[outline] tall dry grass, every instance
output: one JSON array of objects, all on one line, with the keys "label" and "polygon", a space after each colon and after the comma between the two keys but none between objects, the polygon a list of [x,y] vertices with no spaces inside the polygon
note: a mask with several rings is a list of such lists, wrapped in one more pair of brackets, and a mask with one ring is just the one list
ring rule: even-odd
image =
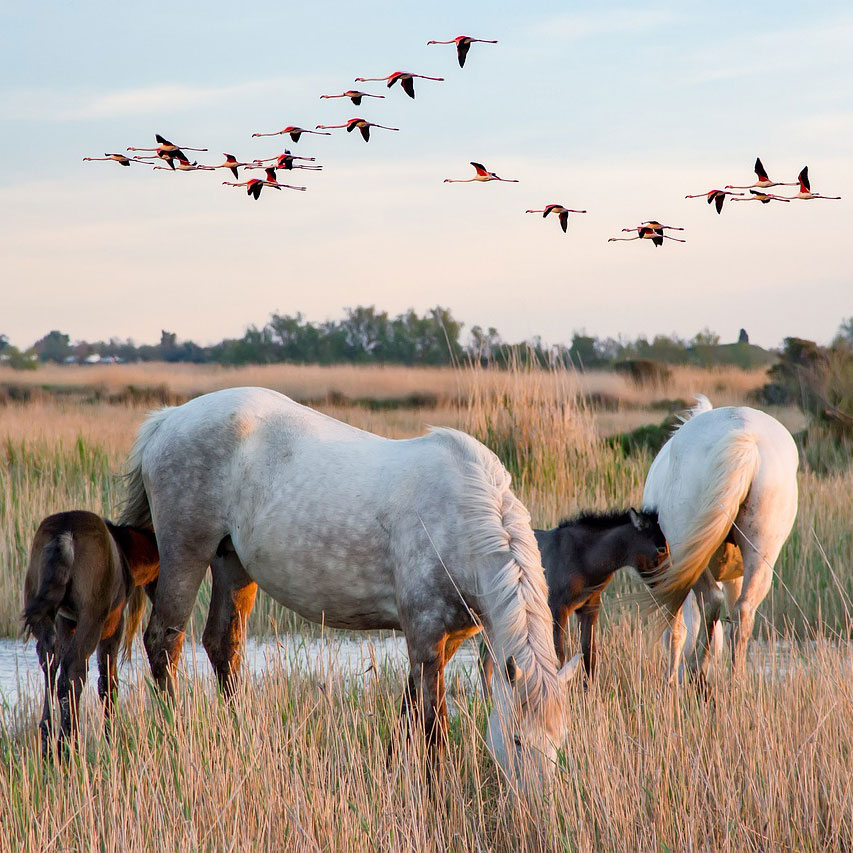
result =
[{"label": "tall dry grass", "polygon": [[[320,675],[310,675],[285,660],[271,662],[262,681],[242,684],[232,704],[225,705],[213,691],[212,678],[181,682],[175,707],[163,703],[144,681],[132,684],[123,699],[113,738],[106,741],[94,702],[88,701],[80,751],[62,767],[44,767],[39,757],[33,705],[17,711],[0,732],[0,794],[4,849],[49,851],[73,849],[172,850],[673,850],[846,850],[853,845],[850,768],[853,719],[850,652],[823,641],[794,654],[769,654],[741,681],[720,683],[706,702],[693,691],[661,688],[661,654],[649,649],[638,626],[626,619],[611,627],[595,685],[586,694],[577,682],[566,695],[567,738],[559,754],[556,782],[547,797],[513,797],[488,757],[483,741],[486,706],[473,678],[457,676],[450,685],[454,708],[448,751],[430,788],[420,740],[402,745],[396,723],[404,673],[381,666],[355,680],[345,680],[333,657]],[[386,765],[386,744],[393,737],[399,746],[393,760]]]}]

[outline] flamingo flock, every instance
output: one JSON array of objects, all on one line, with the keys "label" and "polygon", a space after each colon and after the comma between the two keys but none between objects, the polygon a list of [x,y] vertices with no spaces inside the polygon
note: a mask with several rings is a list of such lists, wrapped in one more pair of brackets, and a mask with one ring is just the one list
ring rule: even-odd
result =
[{"label": "flamingo flock", "polygon": [[[178,145],[155,133],[156,148],[128,147],[133,156],[110,152],[101,157],[84,157],[83,161],[113,161],[124,167],[134,164],[148,165],[160,170],[189,172],[229,169],[236,180],[222,182],[224,186],[245,188],[248,195],[258,201],[264,188],[306,191],[307,187],[280,183],[277,178],[277,170],[323,171],[314,157],[292,155],[289,149],[270,157],[240,160],[234,154],[223,153],[224,161],[218,164],[203,164],[189,158],[186,152],[207,152],[207,148]],[[733,202],[788,203],[795,200],[841,200],[837,197],[811,192],[807,165],[800,172],[795,183],[771,180],[759,156],[754,163],[755,182],[744,185],[727,185],[700,193],[685,195],[686,199],[704,198],[720,215],[728,196]],[[349,134],[357,129],[366,143],[370,141],[371,127],[399,133],[400,128],[377,123],[362,117],[354,117],[341,124],[316,124],[314,128],[288,125],[277,131],[251,133],[252,138],[287,136],[297,145],[303,135],[330,136],[333,129],[345,129]],[[648,240],[658,248],[666,240],[685,243],[685,239],[664,233],[668,231],[683,231],[683,227],[666,225],[654,220],[646,220],[635,226],[621,229],[623,233],[636,234],[628,237],[609,237],[608,242]],[[398,83],[408,98],[415,99],[415,80],[446,82],[444,77],[395,71],[385,76],[354,78],[357,83],[382,82],[389,89]],[[458,66],[463,69],[473,44],[498,44],[496,40],[461,35],[451,39],[427,41],[427,45],[455,45]],[[520,183],[519,179],[502,177],[479,162],[470,161],[475,174],[467,178],[445,178],[443,183]],[[541,214],[544,220],[552,213],[564,233],[568,233],[569,215],[587,214],[588,210],[571,208],[554,202],[537,209],[526,209],[525,214]],[[337,94],[321,94],[319,100],[348,99],[356,106],[361,106],[364,99],[385,99],[386,95],[355,89],[347,89]],[[253,178],[239,182],[239,170],[264,170],[265,178]],[[799,190],[793,197],[769,192],[774,187],[798,186]]]}]

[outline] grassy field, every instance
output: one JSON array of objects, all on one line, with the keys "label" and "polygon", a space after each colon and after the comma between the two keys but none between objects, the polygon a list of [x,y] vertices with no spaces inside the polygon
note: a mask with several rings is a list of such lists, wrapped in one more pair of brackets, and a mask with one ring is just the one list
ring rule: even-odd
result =
[{"label": "grassy field", "polygon": [[[145,682],[134,683],[122,702],[117,736],[107,745],[90,695],[81,755],[63,770],[43,770],[36,745],[35,703],[4,710],[0,734],[3,849],[125,848],[130,849],[569,849],[844,849],[853,846],[853,785],[849,771],[853,733],[849,612],[853,595],[852,471],[822,477],[805,467],[800,474],[800,507],[794,531],[782,553],[771,593],[760,610],[752,671],[737,684],[721,678],[709,705],[692,693],[662,688],[663,663],[656,643],[610,595],[606,601],[599,683],[586,695],[574,688],[566,707],[570,730],[552,800],[527,804],[509,797],[484,751],[484,705],[474,684],[458,681],[449,759],[442,764],[442,783],[429,795],[415,747],[407,762],[385,766],[385,742],[393,731],[404,672],[393,667],[351,684],[332,665],[322,680],[275,666],[261,682],[245,684],[231,707],[219,702],[210,678],[183,684],[177,709],[162,706]],[[626,456],[602,438],[654,422],[700,391],[718,404],[741,403],[765,380],[761,372],[677,370],[665,387],[638,387],[614,374],[586,374],[275,366],[237,370],[148,365],[50,369],[23,376],[0,371],[0,387],[15,389],[0,408],[0,635],[17,635],[22,580],[30,538],[42,516],[72,506],[114,515],[122,494],[117,475],[144,413],[156,399],[177,399],[227,385],[264,384],[286,392],[348,422],[393,438],[420,434],[427,424],[458,426],[472,433],[501,455],[538,527],[581,509],[639,504],[650,452]],[[255,633],[292,630],[291,638],[317,633],[260,595],[250,627]],[[772,411],[794,431],[805,425],[797,410]],[[193,622],[200,632],[207,599],[203,589]]]}]

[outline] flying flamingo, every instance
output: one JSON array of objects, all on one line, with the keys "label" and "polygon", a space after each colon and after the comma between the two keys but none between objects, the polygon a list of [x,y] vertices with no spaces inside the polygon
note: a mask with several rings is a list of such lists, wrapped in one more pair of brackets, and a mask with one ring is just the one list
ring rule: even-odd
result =
[{"label": "flying flamingo", "polygon": [[686,199],[699,198],[706,198],[708,204],[715,204],[717,213],[720,214],[722,210],[726,195],[737,196],[743,196],[743,193],[736,193],[725,190],[714,189],[705,193],[685,196]]},{"label": "flying flamingo", "polygon": [[294,143],[298,143],[300,138],[303,133],[309,133],[319,135],[332,135],[330,134],[294,126],[288,126],[277,132],[269,133],[253,133],[251,137],[265,137],[289,134]]},{"label": "flying flamingo", "polygon": [[389,88],[399,81],[402,88],[409,97],[415,99],[414,84],[413,79],[416,78],[443,82],[445,78],[421,75],[398,71],[396,71],[386,77],[374,78],[355,78],[355,82],[387,81],[387,87]]},{"label": "flying flamingo", "polygon": [[395,128],[381,125],[375,123],[369,122],[362,118],[352,118],[344,124],[338,125],[317,125],[317,128],[326,128],[331,129],[342,128],[346,128],[347,132],[351,132],[357,128],[360,132],[366,143],[370,139],[370,127],[376,127],[393,131],[399,131],[399,128]]},{"label": "flying flamingo", "polygon": [[470,161],[476,172],[476,176],[468,179],[444,179],[444,182],[487,182],[491,181],[514,182],[520,182],[516,179],[502,179],[493,172],[489,172],[482,164]]},{"label": "flying flamingo", "polygon": [[[145,161],[159,159],[165,162],[170,169],[174,170],[174,160],[176,159],[176,155],[169,151],[163,150],[159,150],[156,154],[148,156],[139,156],[132,159],[138,162],[142,162],[148,165],[155,165],[152,163],[145,163]],[[182,159],[187,160],[186,155],[179,151],[178,153]]]},{"label": "flying flamingo", "polygon": [[238,167],[251,167],[252,164],[238,161],[233,154],[223,153],[223,155],[226,159],[223,163],[215,166],[209,166],[205,168],[216,170],[214,169],[225,168],[230,169],[235,178],[239,178]]},{"label": "flying flamingo", "polygon": [[791,183],[775,182],[769,179],[766,171],[763,166],[759,157],[757,157],[754,166],[754,170],[758,179],[754,184],[743,186],[726,185],[725,190],[738,189],[745,189],[758,188],[765,189],[777,186],[796,186],[796,183]]},{"label": "flying flamingo", "polygon": [[270,158],[257,159],[246,167],[251,169],[266,168],[263,164],[269,162],[275,162],[277,169],[293,170],[291,169],[322,170],[323,165],[298,165],[294,163],[295,160],[314,161],[315,157],[303,157],[292,155],[290,151],[286,149],[284,153]]},{"label": "flying flamingo", "polygon": [[544,218],[552,213],[557,214],[562,228],[563,232],[567,232],[568,222],[568,217],[569,213],[587,213],[587,210],[578,210],[568,209],[559,204],[548,204],[544,209],[538,210],[527,210],[526,213],[542,213]]},{"label": "flying flamingo", "polygon": [[340,94],[334,95],[321,95],[319,99],[350,98],[353,104],[357,106],[361,105],[362,99],[364,97],[370,97],[384,99],[386,96],[363,92],[358,90],[348,90]]},{"label": "flying flamingo", "polygon": [[683,228],[671,226],[665,226],[657,221],[647,221],[639,226],[632,228],[623,228],[622,231],[627,232],[637,231],[637,236],[628,238],[612,237],[608,239],[608,242],[622,241],[629,241],[641,239],[650,239],[656,247],[663,246],[663,239],[669,239],[675,241],[685,243],[685,240],[664,234],[664,229],[679,230],[684,230]]},{"label": "flying flamingo", "polygon": [[247,181],[237,183],[224,181],[222,184],[234,187],[247,187],[247,194],[258,200],[261,192],[264,186],[269,186],[279,190],[284,186],[276,183],[271,183],[267,181],[256,179],[251,179]]},{"label": "flying flamingo", "polygon": [[191,162],[186,158],[182,158],[178,157],[176,166],[173,161],[169,166],[154,166],[155,169],[172,170],[188,171],[203,170],[214,170],[216,167],[200,165],[195,161]]},{"label": "flying flamingo", "polygon": [[790,198],[795,199],[809,200],[813,199],[841,200],[841,197],[830,197],[812,193],[810,189],[810,183],[808,173],[808,166],[805,166],[798,175],[798,179],[800,191],[794,196]]},{"label": "flying flamingo", "polygon": [[763,190],[750,189],[749,191],[751,195],[745,198],[733,198],[732,202],[742,202],[759,201],[763,204],[767,204],[773,201],[789,202],[792,199],[764,192]]},{"label": "flying flamingo", "polygon": [[460,68],[464,67],[465,62],[472,43],[484,43],[497,44],[497,40],[490,40],[478,39],[467,36],[459,36],[451,40],[445,41],[429,40],[426,45],[436,45],[455,44],[457,49],[457,57]]},{"label": "flying flamingo", "polygon": [[203,152],[209,150],[205,148],[194,148],[177,146],[159,134],[155,134],[155,138],[158,144],[157,148],[142,148],[128,147],[127,151],[143,151],[168,152],[174,154],[182,154],[183,150]]},{"label": "flying flamingo", "polygon": [[122,166],[129,166],[132,162],[144,165],[152,165],[134,157],[135,158],[129,158],[123,154],[119,153],[109,154],[105,153],[104,157],[84,157],[82,161],[113,161]]},{"label": "flying flamingo", "polygon": [[276,168],[274,167],[266,167],[265,172],[267,177],[265,183],[270,186],[274,186],[280,188],[286,188],[299,191],[306,191],[307,187],[288,185],[279,183],[277,179]]}]

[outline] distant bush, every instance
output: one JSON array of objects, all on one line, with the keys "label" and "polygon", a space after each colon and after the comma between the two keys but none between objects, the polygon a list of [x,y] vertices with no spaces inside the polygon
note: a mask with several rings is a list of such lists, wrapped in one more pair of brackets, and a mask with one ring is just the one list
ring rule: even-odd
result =
[{"label": "distant bush", "polygon": [[648,359],[630,359],[612,365],[614,370],[627,376],[639,387],[645,387],[652,386],[661,387],[666,385],[672,377],[672,370],[664,364]]}]

